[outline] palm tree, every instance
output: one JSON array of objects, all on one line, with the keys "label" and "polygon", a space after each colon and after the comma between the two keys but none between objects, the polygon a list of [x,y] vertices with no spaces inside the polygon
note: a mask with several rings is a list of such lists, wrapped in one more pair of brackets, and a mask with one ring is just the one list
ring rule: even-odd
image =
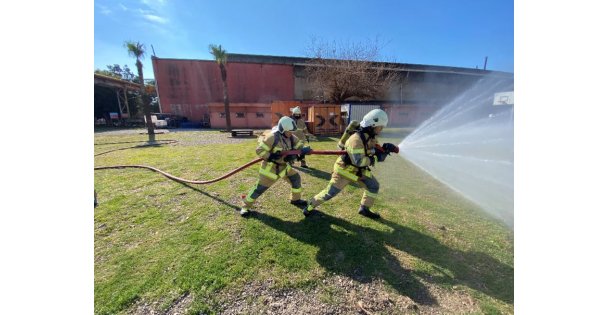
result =
[{"label": "palm tree", "polygon": [[229,132],[232,130],[231,125],[229,108],[229,104],[227,84],[227,75],[225,65],[227,62],[227,55],[226,51],[222,49],[221,45],[215,45],[211,44],[209,47],[209,51],[214,57],[220,68],[223,85],[223,97],[227,130]]},{"label": "palm tree", "polygon": [[154,125],[151,118],[151,113],[149,99],[145,90],[145,86],[143,76],[143,65],[141,61],[144,57],[145,53],[145,47],[141,42],[126,41],[124,44],[128,51],[129,56],[136,57],[136,64],[139,78],[140,90],[140,97],[143,107],[148,132],[149,142],[151,143],[155,142]]}]

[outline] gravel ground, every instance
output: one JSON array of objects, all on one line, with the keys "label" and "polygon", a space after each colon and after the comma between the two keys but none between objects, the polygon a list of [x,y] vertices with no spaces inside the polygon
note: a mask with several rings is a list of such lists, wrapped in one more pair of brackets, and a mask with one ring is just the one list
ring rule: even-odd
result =
[{"label": "gravel ground", "polygon": [[303,315],[312,314],[443,314],[467,314],[481,311],[472,298],[463,292],[448,292],[430,283],[426,283],[427,288],[437,300],[437,304],[431,305],[419,305],[407,296],[401,295],[389,290],[383,280],[376,279],[369,282],[361,282],[343,275],[334,275],[323,280],[322,284],[308,290],[296,289],[275,289],[272,282],[248,284],[243,291],[224,294],[222,298],[223,302],[217,313],[226,315],[249,314],[273,314],[286,315],[299,314]]},{"label": "gravel ground", "polygon": [[[130,129],[104,129],[95,131],[95,133],[107,135],[114,135],[137,134],[147,134],[147,129],[143,128],[134,128]],[[186,128],[168,129],[164,129],[155,129],[155,133],[159,134],[163,134],[185,132],[208,132],[212,133],[219,130],[213,129],[204,129]]]},{"label": "gravel ground", "polygon": [[[309,289],[285,289],[275,288],[272,281],[249,283],[240,291],[223,292],[214,298],[219,302],[215,310],[218,314],[228,315],[255,314],[300,315],[317,314],[361,314],[365,315],[378,314],[463,314],[480,313],[481,309],[471,297],[463,291],[456,290],[448,291],[430,283],[424,283],[438,303],[431,305],[419,305],[407,296],[400,295],[389,289],[382,280],[376,279],[369,282],[361,282],[343,275],[333,275],[323,280],[321,284]],[[127,313],[141,315],[147,314],[162,315],[170,314],[175,315],[188,313],[193,298],[186,293],[174,301],[167,311],[158,311],[160,303],[151,303],[139,302]]]},{"label": "gravel ground", "polygon": [[[163,138],[170,138],[171,134],[184,133],[189,133],[188,135],[180,136],[179,145],[185,146],[192,145],[215,144],[219,144],[238,143],[246,141],[250,141],[257,138],[257,135],[261,134],[264,130],[254,130],[254,137],[241,137],[233,138],[230,134],[226,133],[218,132],[218,130],[210,129],[181,129],[159,129],[155,130],[157,135],[163,135]],[[135,134],[147,135],[147,129],[140,129],[105,130],[95,132],[96,135],[137,135]]]}]

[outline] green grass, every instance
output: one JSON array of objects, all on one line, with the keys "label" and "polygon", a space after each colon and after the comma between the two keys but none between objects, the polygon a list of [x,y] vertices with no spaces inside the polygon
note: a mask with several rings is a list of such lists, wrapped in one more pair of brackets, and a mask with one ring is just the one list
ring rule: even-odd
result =
[{"label": "green grass", "polygon": [[[178,183],[151,171],[140,169],[95,170],[95,186],[100,204],[95,210],[95,314],[125,313],[139,301],[157,302],[165,310],[185,292],[193,296],[190,313],[214,313],[218,307],[218,293],[241,288],[251,282],[273,279],[275,286],[282,288],[307,288],[316,286],[326,277],[336,273],[362,282],[379,277],[385,282],[389,291],[409,297],[419,304],[437,303],[425,282],[447,290],[464,291],[475,299],[484,313],[513,313],[513,232],[403,158],[392,156],[373,170],[381,185],[380,196],[374,208],[384,216],[377,221],[358,216],[357,210],[363,189],[348,186],[339,196],[319,207],[325,216],[304,218],[299,209],[289,204],[289,184],[280,181],[257,200],[255,218],[243,219],[237,214],[241,198],[257,180],[257,164],[225,180],[209,185],[194,185]],[[215,178],[254,159],[255,139],[233,144],[193,145],[206,132],[194,131],[157,135],[157,140],[179,140],[173,144],[115,151],[95,157],[95,166],[126,164],[142,164],[156,167],[184,179],[203,180]],[[336,156],[307,156],[307,163],[315,169],[301,173],[305,199],[309,198],[327,185]],[[148,135],[114,135],[97,133],[95,137],[95,154],[145,143]],[[335,150],[336,138],[321,138],[310,145],[316,150]],[[388,131],[382,140],[399,143],[403,136],[399,130]],[[320,297],[327,303],[338,303],[334,289],[327,288]]]}]

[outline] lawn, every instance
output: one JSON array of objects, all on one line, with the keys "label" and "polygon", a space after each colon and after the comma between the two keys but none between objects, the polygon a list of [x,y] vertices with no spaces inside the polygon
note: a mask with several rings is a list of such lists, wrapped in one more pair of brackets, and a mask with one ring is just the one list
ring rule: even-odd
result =
[{"label": "lawn", "polygon": [[[289,184],[281,180],[258,199],[254,216],[244,219],[238,215],[241,199],[256,182],[258,165],[253,166],[222,181],[208,185],[195,185],[176,182],[150,170],[126,168],[95,171],[94,183],[100,205],[94,209],[95,257],[95,314],[240,314],[244,313],[303,314],[368,312],[375,314],[425,314],[436,313],[513,314],[514,262],[513,231],[400,156],[393,155],[372,170],[381,184],[378,201],[372,209],[383,215],[381,220],[372,220],[356,214],[363,189],[349,185],[340,195],[319,207],[320,214],[305,218],[298,207],[289,204]],[[234,140],[220,131],[185,131],[156,135],[159,146],[144,146],[148,135],[136,133],[95,133],[95,166],[124,165],[149,165],[186,180],[206,180],[218,177],[256,158],[256,138]],[[295,167],[301,173],[304,198],[308,199],[326,187],[336,156],[308,156],[309,171]],[[316,150],[336,150],[337,137],[319,137],[319,141],[309,143]],[[398,144],[407,130],[388,130],[380,141]]]}]

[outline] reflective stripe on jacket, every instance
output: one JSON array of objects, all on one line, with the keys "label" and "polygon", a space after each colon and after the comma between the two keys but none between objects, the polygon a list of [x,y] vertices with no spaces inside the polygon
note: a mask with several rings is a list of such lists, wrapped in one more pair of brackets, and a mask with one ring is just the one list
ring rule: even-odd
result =
[{"label": "reflective stripe on jacket", "polygon": [[358,132],[351,135],[345,143],[345,149],[349,157],[352,164],[348,164],[343,161],[342,157],[338,157],[334,165],[334,171],[341,175],[354,181],[357,181],[359,176],[357,174],[360,168],[362,169],[361,176],[371,177],[371,172],[368,168],[371,164],[371,159],[375,159],[377,163],[377,158],[374,153],[375,152],[374,148],[377,142],[376,138],[369,138],[369,135],[364,134],[367,140],[367,144],[365,145],[363,140],[361,137],[359,132]]},{"label": "reflective stripe on jacket", "polygon": [[283,137],[280,133],[269,133],[266,135],[259,138],[257,147],[256,148],[256,154],[263,159],[260,168],[259,173],[265,176],[276,180],[277,179],[284,176],[291,166],[284,161],[285,157],[280,157],[280,158],[269,163],[268,159],[272,150],[272,153],[283,151],[296,150],[303,147],[304,143],[295,136],[293,135],[287,139]]}]

